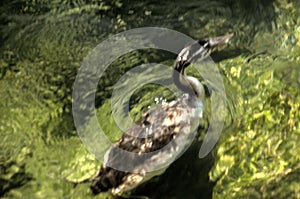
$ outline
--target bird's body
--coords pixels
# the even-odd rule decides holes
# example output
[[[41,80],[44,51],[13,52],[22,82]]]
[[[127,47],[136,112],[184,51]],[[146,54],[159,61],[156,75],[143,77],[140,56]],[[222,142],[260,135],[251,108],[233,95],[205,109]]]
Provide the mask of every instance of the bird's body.
[[[196,98],[191,98],[188,94],[184,94],[179,99],[163,104],[155,109],[146,113],[141,123],[141,128],[136,126],[128,130],[122,137],[107,153],[106,159],[100,170],[98,175],[95,177],[91,186],[93,193],[97,193],[111,189],[113,194],[122,194],[123,192],[133,188],[145,180],[161,173],[165,168],[161,169],[156,172],[146,173],[145,171],[159,163],[162,164],[170,158],[176,158],[169,155],[172,154],[180,153],[182,149],[187,148],[194,136],[191,134],[198,125],[197,123],[202,116],[203,106]],[[119,171],[106,166],[107,164],[111,165],[121,163],[125,164],[133,161],[123,156],[114,149],[121,149],[130,152],[140,154],[148,153],[158,151],[150,157],[152,158],[144,158],[137,164],[132,172]],[[147,138],[140,138],[132,136],[132,133],[138,131],[145,131],[149,133]],[[180,135],[182,139],[175,141],[174,140]],[[165,147],[168,143],[170,147]]]
[[[143,118],[139,126],[134,126],[124,133],[120,140],[111,147],[106,153],[104,162],[99,171],[91,180],[92,181],[91,188],[94,194],[109,191],[116,195],[122,195],[122,193],[134,188],[147,179],[164,171],[169,163],[178,158],[178,156],[184,152],[194,138],[194,133],[202,116],[204,106],[202,103],[202,98],[204,94],[204,90],[202,85],[196,78],[186,75],[185,70],[194,60],[208,56],[213,49],[219,45],[227,42],[233,34],[215,38],[199,40],[193,44],[184,48],[178,55],[174,67],[173,79],[176,86],[185,93],[176,100],[167,103],[163,103],[158,107],[145,113]],[[134,160],[136,162],[130,171],[120,171],[111,167],[113,165],[131,164]],[[129,152],[135,156],[125,156],[118,152],[121,150]],[[147,172],[157,166],[165,165],[154,172]],[[137,156],[141,156],[138,162],[132,158]],[[146,131],[146,137],[139,137],[140,134],[145,134]],[[150,154],[147,156],[142,156],[145,154]]]

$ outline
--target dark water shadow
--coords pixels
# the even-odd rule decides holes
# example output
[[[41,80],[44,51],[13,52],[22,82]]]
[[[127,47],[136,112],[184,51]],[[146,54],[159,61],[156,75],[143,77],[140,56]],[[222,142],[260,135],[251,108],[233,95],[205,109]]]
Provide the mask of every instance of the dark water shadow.
[[[242,54],[246,55],[251,53],[251,51],[250,50],[246,48],[232,47],[232,48],[220,51],[218,51],[214,52],[211,56],[213,61],[216,62],[221,62],[222,60],[231,59],[232,59],[241,55]]]
[[[198,141],[194,141],[188,150],[165,171],[161,176],[155,177],[148,182],[138,187],[132,195],[142,196],[146,196],[152,199],[167,198],[174,198],[201,199],[201,198],[206,199],[212,198],[212,193],[215,183],[209,180],[209,173],[214,163],[214,158],[210,152],[204,159],[199,159],[198,156],[199,150],[202,143]]]

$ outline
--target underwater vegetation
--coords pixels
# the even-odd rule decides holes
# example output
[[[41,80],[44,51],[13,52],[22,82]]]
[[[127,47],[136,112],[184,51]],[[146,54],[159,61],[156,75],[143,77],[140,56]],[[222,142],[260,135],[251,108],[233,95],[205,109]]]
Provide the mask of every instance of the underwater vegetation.
[[[125,30],[147,26],[157,26],[173,29],[195,38],[211,37],[231,33],[235,35],[230,45],[213,54],[212,57],[220,71],[226,89],[227,105],[225,126],[220,139],[211,154],[202,160],[198,158],[198,150],[209,122],[210,108],[205,114],[200,128],[203,132],[188,151],[161,176],[152,180],[134,191],[134,195],[144,195],[150,198],[300,198],[300,89],[300,2],[296,0],[269,0],[265,1],[221,0],[208,1],[202,0],[185,2],[179,1],[129,1],[115,0],[111,1],[21,0],[11,1],[5,0],[0,3],[0,131],[1,135],[0,148],[0,198],[94,198],[89,188],[89,184],[81,184],[75,188],[64,179],[79,181],[95,174],[101,163],[90,154],[85,148],[76,132],[72,115],[72,90],[75,79],[82,62],[91,50],[108,37]],[[111,94],[115,83],[124,73],[137,65],[148,63],[162,63],[171,67],[176,55],[153,49],[130,52],[113,62],[99,82],[95,98],[98,119],[107,135],[112,141],[116,141],[121,134],[111,115]],[[148,106],[155,106],[157,97],[168,101],[175,98],[168,89],[155,85],[148,85],[135,92],[130,101],[130,114],[137,122]],[[110,198],[110,193],[102,193],[95,198]],[[190,68],[187,73],[193,73],[194,69]],[[201,80],[201,74],[194,75]],[[208,106],[211,101],[206,98]]]

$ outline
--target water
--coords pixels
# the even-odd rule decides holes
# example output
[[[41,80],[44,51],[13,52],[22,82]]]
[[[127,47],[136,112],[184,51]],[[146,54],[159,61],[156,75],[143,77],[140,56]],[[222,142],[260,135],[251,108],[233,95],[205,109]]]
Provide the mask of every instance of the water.
[[[226,90],[227,101],[226,120],[222,135],[213,153],[201,160],[197,158],[199,148],[193,149],[183,156],[183,161],[173,165],[162,177],[157,178],[135,192],[139,195],[147,195],[155,198],[300,198],[300,187],[298,181],[300,174],[299,156],[300,126],[299,120],[300,30],[300,2],[296,0],[292,1],[188,1],[107,1],[45,1],[15,0],[17,1],[1,1],[0,58],[0,131],[2,136],[0,162],[0,195],[5,198],[93,198],[86,183],[73,189],[71,184],[66,182],[65,178],[76,181],[94,175],[100,164],[85,149],[76,133],[71,113],[72,88],[77,72],[83,60],[96,45],[108,37],[121,31],[144,26],[160,26],[180,31],[194,38],[199,38],[234,33],[234,37],[230,44],[212,55],[222,75]],[[117,140],[121,133],[114,124],[110,109],[110,99],[114,84],[127,71],[137,65],[149,63],[162,63],[171,66],[176,56],[166,52],[149,49],[130,53],[115,61],[109,68],[104,78],[100,80],[96,97],[97,115],[105,130],[112,133],[108,135],[111,140]],[[131,116],[137,120],[141,117],[141,110],[147,110],[149,106],[155,106],[155,97],[171,100],[174,96],[165,88],[150,85],[137,90],[130,99]],[[201,126],[204,131],[209,124],[210,109],[207,108]],[[105,198],[109,194],[103,194],[99,198]],[[188,72],[193,74],[194,69],[190,68]],[[200,79],[202,74],[194,74]],[[208,98],[206,103],[209,108],[210,103]],[[204,133],[198,139],[203,139]]]

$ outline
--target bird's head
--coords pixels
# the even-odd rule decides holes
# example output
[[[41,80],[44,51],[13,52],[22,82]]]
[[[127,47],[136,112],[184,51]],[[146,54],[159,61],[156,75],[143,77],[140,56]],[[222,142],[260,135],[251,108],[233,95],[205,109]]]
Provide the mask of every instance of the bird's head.
[[[189,66],[192,62],[198,59],[202,59],[208,56],[218,47],[224,44],[228,43],[228,42],[233,36],[233,34],[230,34],[226,35],[213,38],[209,38],[201,39],[188,46],[181,50],[181,52],[179,53],[175,63],[175,68],[178,72],[182,72],[183,71],[185,67]]]

